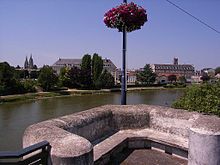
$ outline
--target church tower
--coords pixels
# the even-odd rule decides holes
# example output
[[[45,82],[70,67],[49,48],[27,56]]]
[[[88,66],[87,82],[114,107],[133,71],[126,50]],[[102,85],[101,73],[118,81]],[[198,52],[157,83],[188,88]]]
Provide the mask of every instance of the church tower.
[[[29,66],[28,63],[27,55],[25,61],[24,65],[24,69],[28,69]]]
[[[174,58],[173,63],[173,65],[178,65],[178,58]]]
[[[33,69],[34,65],[32,55],[32,53],[29,60],[29,67],[27,68],[32,69]]]

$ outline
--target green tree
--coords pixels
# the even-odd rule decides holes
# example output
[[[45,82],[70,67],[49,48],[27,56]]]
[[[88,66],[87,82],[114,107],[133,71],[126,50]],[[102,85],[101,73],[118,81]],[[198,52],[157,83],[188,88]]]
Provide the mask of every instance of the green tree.
[[[110,74],[112,73],[110,73],[106,70],[104,70],[104,71],[99,78],[100,87],[103,88],[112,88],[114,85],[114,77]]]
[[[144,67],[143,71],[138,72],[137,75],[137,81],[142,84],[153,84],[155,82],[156,78],[156,74],[154,73],[153,72],[149,64],[146,64]]]
[[[6,84],[8,83],[13,79],[14,75],[14,69],[6,62],[2,62],[4,63],[0,63],[0,83],[2,84]]]
[[[25,92],[36,92],[35,85],[36,87],[36,80],[27,79],[23,81],[22,82],[23,87],[24,85]]]
[[[4,63],[0,63],[0,95],[5,95],[12,94],[23,93],[25,92],[24,88],[20,82],[15,77],[15,73],[16,73],[14,68],[10,66],[7,62],[2,62]]]
[[[23,70],[15,70],[15,71],[14,75],[16,79],[22,79],[24,74],[23,75]]]
[[[39,75],[39,71],[34,70],[30,72],[29,77],[32,79],[37,79]]]
[[[220,82],[213,84],[204,83],[206,84],[196,85],[194,85],[186,88],[186,89],[183,96],[181,98],[174,102],[172,106],[175,108],[185,109],[191,111],[197,111],[203,113],[210,114],[214,114],[220,116]]]
[[[76,67],[71,67],[73,68],[68,69],[70,68],[62,68],[60,72],[59,79],[61,83],[61,85],[69,88],[77,88],[81,86],[80,81],[80,75],[81,77],[80,73],[81,75],[80,69]]]
[[[186,84],[184,83],[186,83],[186,79],[185,76],[180,76],[178,79],[180,83]]]
[[[91,55],[86,54],[86,55],[83,56],[81,66],[81,74],[80,78],[81,82],[81,87],[87,89],[91,88],[92,84],[91,71]]]
[[[99,88],[99,83],[100,85],[99,78],[101,76],[103,69],[103,62],[102,57],[95,53],[93,54],[92,63],[92,74],[93,86],[94,84],[95,88]]]
[[[60,86],[69,87],[70,85],[70,80],[71,82],[70,77],[69,79],[67,72],[68,74],[69,68],[65,67],[63,67],[63,69],[62,67],[60,71],[59,78]]]
[[[56,76],[54,69],[53,71],[52,67],[50,67],[46,65],[47,66],[42,66],[44,67],[40,70],[40,74],[38,78],[38,82],[42,88],[46,91],[48,91],[55,87],[57,85],[58,79],[57,74]]]
[[[72,67],[69,71],[68,69],[67,76],[67,77],[69,81],[68,87],[73,88],[77,88],[81,87],[80,76],[81,78],[81,71],[80,69],[76,67]]]

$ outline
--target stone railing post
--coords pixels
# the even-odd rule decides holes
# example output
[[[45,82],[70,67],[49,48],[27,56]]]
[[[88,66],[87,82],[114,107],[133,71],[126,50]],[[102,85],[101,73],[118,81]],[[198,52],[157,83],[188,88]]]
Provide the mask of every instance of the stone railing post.
[[[189,132],[189,148],[188,161],[188,165],[220,165],[220,132],[209,131],[201,129],[193,128],[191,128]]]

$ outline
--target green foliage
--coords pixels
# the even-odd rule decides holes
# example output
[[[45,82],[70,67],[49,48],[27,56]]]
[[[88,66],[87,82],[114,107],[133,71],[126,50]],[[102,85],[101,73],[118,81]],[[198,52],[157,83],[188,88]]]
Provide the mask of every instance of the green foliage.
[[[180,83],[184,83],[182,84],[186,83],[186,79],[185,76],[180,76],[178,79]]]
[[[15,72],[13,68],[6,62],[2,62],[4,63],[0,63],[0,84],[3,85],[7,85],[7,83],[10,83],[10,80],[11,82],[14,76],[14,72]]]
[[[81,86],[81,79],[80,81],[81,75],[81,70],[80,69],[76,67],[72,67],[68,72],[68,74],[67,74],[70,80],[71,80],[70,87],[75,88],[77,88]]]
[[[46,91],[48,91],[55,87],[56,86],[58,81],[58,77],[57,76],[52,68],[48,66],[44,66],[40,71],[40,74],[38,80],[39,85]]]
[[[114,85],[114,77],[106,70],[104,70],[104,71],[101,75],[99,79],[101,89],[102,88],[112,88]]]
[[[95,88],[96,89],[100,88],[100,79],[99,79],[102,73],[103,69],[103,62],[102,57],[95,53],[94,55],[93,53],[92,64],[92,76],[93,84]]]
[[[82,59],[81,70],[81,74],[80,78],[81,86],[83,89],[87,89],[91,88],[92,84],[91,69],[91,55],[85,54],[87,55],[84,55]]]
[[[184,83],[174,83],[170,84],[167,84],[162,87],[169,88],[185,88],[186,86],[186,84]]]
[[[16,79],[15,77],[15,73],[16,73],[14,68],[10,66],[7,62],[2,62],[4,63],[0,63],[0,95],[8,95],[13,94],[24,93],[25,91],[24,87],[21,82]]]
[[[34,79],[38,79],[39,75],[39,71],[34,70],[30,72],[29,78]]]
[[[184,94],[180,99],[175,102],[174,102],[172,106],[175,108],[179,108],[184,109],[191,111],[196,111],[208,114],[214,114],[220,116],[220,84],[219,82],[215,84],[209,84],[195,85],[187,88]]]
[[[80,73],[81,73],[79,68],[75,67],[71,67],[73,68],[68,69],[70,68],[62,68],[60,72],[59,79],[61,83],[61,87],[62,86],[70,88],[76,88],[80,87]]]
[[[61,68],[59,76],[59,80],[60,86],[69,87],[70,81],[70,79],[67,74],[68,74],[69,69],[66,67],[62,67],[64,68]]]
[[[81,69],[83,70],[87,70],[91,72],[91,55],[87,54],[83,56],[81,65]]]
[[[155,82],[156,78],[156,74],[154,73],[153,72],[149,64],[147,64],[144,66],[144,70],[142,71],[137,73],[137,81],[141,83],[142,84],[153,84]]]
[[[35,82],[37,81],[33,80],[27,79],[28,80],[24,80],[22,83],[24,87],[26,93],[27,92],[36,92],[36,91],[35,87],[37,83]]]

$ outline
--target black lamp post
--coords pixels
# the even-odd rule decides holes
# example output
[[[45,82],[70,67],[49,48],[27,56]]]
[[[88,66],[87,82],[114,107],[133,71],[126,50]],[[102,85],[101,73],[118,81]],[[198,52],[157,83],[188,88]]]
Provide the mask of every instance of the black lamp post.
[[[123,41],[122,56],[122,77],[121,92],[121,105],[126,105],[127,85],[127,80],[126,65],[126,44],[127,36],[126,27],[123,27]],[[123,0],[124,3],[127,3],[127,0]]]

